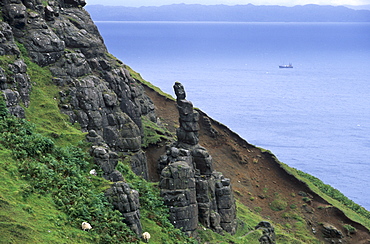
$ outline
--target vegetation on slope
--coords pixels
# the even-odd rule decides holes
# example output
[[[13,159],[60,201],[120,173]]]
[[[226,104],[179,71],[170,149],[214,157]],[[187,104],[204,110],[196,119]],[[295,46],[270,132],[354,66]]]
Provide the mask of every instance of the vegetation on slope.
[[[157,124],[151,121],[146,117],[142,116],[142,121],[144,133],[142,140],[142,148],[147,148],[150,144],[154,145],[158,143],[163,140],[169,140],[172,136],[170,132],[164,127],[160,126]]]
[[[38,125],[36,128],[37,132],[49,137],[53,138],[54,142],[60,145],[74,145],[84,139],[85,135],[80,130],[78,123],[72,126],[69,122],[68,116],[61,113],[58,106],[59,90],[57,86],[53,82],[51,73],[48,67],[41,67],[31,61],[25,48],[22,44],[17,43],[18,47],[21,52],[22,58],[25,62],[27,66],[27,72],[32,82],[32,90],[30,97],[31,102],[29,107],[26,110],[26,117],[31,122]]]
[[[338,190],[327,184],[325,184],[319,179],[311,175],[301,171],[297,170],[297,172],[299,176],[304,178],[310,183],[317,187],[320,191],[328,196],[333,199],[338,201],[345,206],[358,214],[362,216],[367,220],[366,225],[370,230],[370,212],[346,197],[345,195]]]
[[[11,243],[104,243],[141,242],[122,222],[120,213],[113,210],[104,196],[104,190],[111,184],[98,176],[93,176],[88,173],[95,166],[86,152],[88,145],[83,141],[84,135],[77,126],[72,126],[65,115],[61,114],[58,107],[58,88],[53,84],[51,74],[47,67],[42,68],[30,61],[23,46],[18,44],[28,68],[28,72],[33,84],[30,107],[26,109],[27,120],[16,118],[8,114],[1,93],[0,100],[0,183],[0,229],[2,236],[0,242]],[[141,214],[144,231],[153,232],[151,243],[197,243],[195,239],[186,237],[172,226],[168,220],[168,210],[163,204],[156,184],[147,182],[133,173],[128,163],[120,162],[117,167],[131,187],[140,192]],[[198,233],[202,242],[215,243],[257,243],[262,232],[254,230],[254,226],[264,218],[259,215],[258,205],[252,210],[238,202],[238,230],[235,236],[217,234],[208,229],[200,227]],[[290,208],[289,212],[284,214],[284,218],[289,219],[291,223],[282,225],[274,223],[278,243],[320,243],[306,228],[305,220],[300,216],[299,211],[292,206],[287,206],[276,201],[276,208]],[[144,134],[143,147],[167,139],[168,132],[143,118]],[[335,198],[358,212],[363,209],[345,203],[345,199],[339,194],[305,173],[299,172],[294,175],[302,179],[319,188],[328,195]],[[354,212],[352,218],[369,227],[366,209],[359,218]],[[0,64],[6,72],[10,72],[6,67],[15,60],[11,57],[0,57]],[[89,232],[82,231],[79,226],[83,220],[92,223],[93,230]],[[144,82],[139,75],[132,72],[134,77]]]
[[[109,207],[109,203],[105,200],[102,188],[106,183],[99,177],[94,177],[89,175],[89,163],[86,159],[86,154],[82,150],[77,147],[57,147],[52,140],[35,132],[35,126],[29,122],[9,115],[1,116],[0,141],[3,147],[10,151],[13,159],[12,167],[7,168],[8,174],[14,175],[14,185],[17,185],[17,179],[21,179],[25,183],[18,193],[19,199],[34,205],[31,197],[39,196],[42,197],[48,197],[53,203],[54,207],[66,214],[64,219],[59,220],[61,225],[68,225],[78,228],[83,221],[88,221],[94,226],[94,230],[89,236],[88,240],[100,242],[100,240],[105,240],[111,243],[115,240],[126,241],[131,237],[125,233],[130,233],[129,229],[120,221],[120,214]],[[27,207],[28,211],[31,212],[33,207]],[[112,239],[115,234],[116,238]]]
[[[164,92],[159,88],[155,86],[149,82],[143,79],[140,74],[135,71],[130,67],[127,65],[125,65],[125,67],[128,71],[129,70],[131,76],[137,81],[138,81],[144,85],[145,85],[151,88],[156,92],[161,95],[162,95],[168,99],[173,100],[175,100],[171,95]]]
[[[49,83],[45,83],[50,78],[47,68],[42,68],[28,60],[27,63],[32,81],[37,81],[33,88],[32,102],[27,114],[34,123],[8,114],[2,93],[0,103],[0,137],[1,155],[0,162],[2,174],[2,184],[0,190],[0,228],[4,234],[1,239],[8,243],[108,243],[139,242],[139,240],[121,220],[121,215],[118,211],[114,211],[104,196],[104,190],[111,184],[99,176],[93,176],[88,173],[94,166],[89,157],[82,148],[87,148],[86,143],[76,140],[83,138],[83,133],[72,127],[64,116],[60,114],[54,98],[56,89]],[[175,243],[179,240],[188,243],[194,242],[172,226],[167,218],[167,210],[159,196],[158,190],[153,189],[150,184],[141,178],[134,175],[127,167],[120,163],[120,170],[125,171],[124,176],[131,180],[134,188],[140,190],[141,196],[144,227],[161,231],[157,238],[167,241],[157,243]],[[83,232],[80,228],[82,221],[87,221],[92,224],[93,230],[88,233]],[[64,132],[67,136],[61,136]],[[49,234],[40,234],[44,232]]]
[[[349,199],[342,193],[338,190],[327,184],[326,184],[319,179],[311,175],[296,169],[290,167],[285,164],[280,162],[276,159],[282,166],[285,170],[304,182],[316,193],[318,194],[324,199],[334,206],[342,210],[345,215],[352,220],[357,222],[361,224],[370,230],[370,212],[361,206]],[[348,228],[352,229],[351,227],[347,226]]]
[[[51,84],[45,82],[50,78],[47,68],[42,68],[27,60],[31,79],[37,81],[33,88],[33,92],[39,96],[31,96],[31,106],[26,110],[30,117],[26,120],[17,118],[8,114],[2,95],[0,103],[0,140],[1,154],[0,165],[2,173],[0,192],[0,228],[7,243],[47,243],[51,242],[62,243],[101,243],[140,242],[137,238],[120,220],[120,213],[114,211],[106,200],[103,193],[110,183],[97,176],[93,176],[88,173],[94,166],[89,157],[82,148],[87,148],[82,141],[71,140],[72,136],[55,136],[55,134],[71,134],[80,139],[85,135],[72,126],[63,115],[53,115],[59,112],[54,96],[57,89]],[[152,243],[198,243],[195,239],[185,237],[180,230],[176,230],[168,220],[168,210],[163,204],[156,184],[149,183],[132,173],[128,164],[124,162],[120,162],[116,169],[122,172],[126,181],[140,193],[142,223],[145,231],[156,233],[152,238]],[[237,234],[233,236],[227,234],[222,236],[206,229],[199,228],[199,237],[211,243],[226,243],[232,241],[236,243],[256,243],[261,233],[253,228],[262,218],[248,210],[245,206],[239,205],[239,229]],[[286,243],[299,243],[298,240],[282,232],[277,238],[284,239]],[[88,221],[93,225],[93,231],[85,232],[80,229],[81,221]],[[281,232],[278,226],[277,233]]]

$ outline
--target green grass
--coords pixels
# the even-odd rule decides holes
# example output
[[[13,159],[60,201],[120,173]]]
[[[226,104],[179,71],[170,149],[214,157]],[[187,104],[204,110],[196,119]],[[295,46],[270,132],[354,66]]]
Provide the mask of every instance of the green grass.
[[[70,237],[71,243],[80,243],[74,239],[86,234],[86,242],[81,238],[81,243],[118,243],[139,242],[136,236],[121,222],[122,218],[120,213],[113,210],[105,198],[103,192],[111,184],[98,176],[91,176],[88,172],[94,165],[90,164],[87,155],[77,147],[61,147],[54,144],[52,140],[36,132],[35,126],[29,122],[1,112],[0,125],[0,140],[1,154],[0,163],[2,174],[0,193],[0,215],[7,224],[3,223],[0,227],[6,234],[4,241],[18,243],[66,243],[58,238]],[[175,243],[179,240],[185,243],[194,243],[179,230],[174,228],[168,220],[168,211],[159,195],[159,189],[133,173],[128,165],[119,162],[118,168],[133,188],[140,192],[141,212],[142,220],[146,223],[151,223],[146,229],[161,229],[160,240],[167,240],[167,243]],[[93,231],[83,232],[80,228],[82,221],[87,221],[93,225]],[[14,212],[7,216],[10,208]],[[4,105],[4,100],[0,99],[0,104]],[[37,236],[43,233],[42,238]],[[32,223],[29,219],[35,219]]]
[[[233,241],[235,243],[244,243],[259,244],[258,240],[262,235],[262,231],[253,229],[261,221],[267,221],[263,217],[241,204],[237,200],[237,207],[238,229],[236,234],[232,236],[226,234],[223,242],[222,243],[230,243],[229,240]],[[281,226],[268,220],[272,223],[275,229],[277,243],[291,244],[296,243],[320,243],[310,232],[305,226],[305,222],[303,218],[299,218],[296,222],[302,223],[302,228],[298,228],[290,229],[285,226]],[[221,240],[215,237],[214,241],[209,243],[220,243],[215,240]],[[206,236],[212,234],[205,234]]]
[[[110,243],[116,243],[129,240],[133,234],[121,221],[121,214],[109,207],[110,205],[104,197],[102,190],[104,185],[109,185],[100,177],[93,177],[88,173],[91,167],[86,154],[79,147],[60,147],[54,144],[52,140],[36,132],[35,127],[30,122],[7,115],[0,118],[0,143],[7,153],[7,158],[11,163],[11,167],[4,167],[13,177],[8,180],[7,188],[14,185],[13,196],[18,198],[23,210],[33,215],[36,209],[44,206],[34,201],[39,197],[48,199],[48,206],[66,217],[60,219],[60,225],[80,231],[80,224],[84,221],[90,222],[94,227],[94,231],[89,234],[95,243],[102,243],[106,241]],[[44,227],[43,223],[39,221],[34,228],[25,228],[26,232],[33,230],[40,232]],[[39,211],[49,215],[49,210],[44,207]],[[46,217],[50,220],[58,221],[58,217]],[[3,165],[7,163],[2,157],[1,161]],[[19,219],[17,223],[28,222]],[[120,231],[121,234],[115,233]]]
[[[5,56],[0,56],[0,67],[2,67],[5,72],[6,77],[7,76],[9,76],[13,75],[13,71],[9,68],[9,64],[13,64],[16,58],[15,56],[11,55],[3,55]]]
[[[142,123],[144,132],[144,136],[142,140],[142,148],[146,148],[150,145],[154,145],[162,141],[163,140],[168,141],[172,137],[173,137],[169,131],[164,127],[162,127],[151,121],[146,117],[142,115]]]
[[[347,224],[343,225],[343,226],[347,231],[348,234],[355,234],[357,231],[357,229],[351,225]]]
[[[155,86],[149,82],[143,79],[140,74],[135,71],[130,67],[127,65],[125,65],[125,67],[129,72],[131,76],[132,77],[137,81],[138,81],[143,84],[151,88],[159,94],[171,100],[175,100],[171,95],[164,92],[158,87]]]
[[[0,243],[91,243],[93,240],[89,233],[85,233],[77,227],[66,224],[67,216],[56,208],[52,198],[49,194],[43,195],[37,194],[33,194],[24,199],[23,191],[30,188],[30,184],[19,175],[16,161],[13,157],[12,151],[0,145],[0,213],[0,226],[1,234]]]
[[[67,116],[60,113],[58,102],[59,88],[51,82],[53,78],[48,67],[41,67],[31,62],[23,45],[17,44],[28,67],[28,73],[32,82],[31,105],[26,109],[27,121],[8,116],[5,110],[4,102],[0,101],[0,226],[1,235],[0,243],[116,243],[131,242],[142,243],[120,221],[120,213],[112,210],[103,195],[104,190],[111,184],[100,177],[89,176],[88,172],[94,166],[86,152],[87,145],[82,142],[85,136],[77,125],[70,124]],[[120,162],[116,168],[122,172],[127,183],[140,192],[141,213],[143,230],[152,233],[151,243],[197,243],[194,239],[188,238],[172,226],[168,220],[168,210],[163,204],[157,184],[147,182],[133,173],[127,163]],[[263,210],[255,206],[253,211],[237,202],[238,231],[235,235],[225,234],[221,235],[200,227],[198,231],[203,243],[257,243],[262,231],[253,229],[259,222],[267,219],[257,214]],[[336,191],[311,176],[282,164],[287,171],[308,184],[310,188],[332,204],[343,210],[348,217],[369,227],[370,223],[367,213],[347,200]],[[285,212],[283,217],[290,220],[289,224],[282,226],[277,223],[273,223],[276,233],[277,243],[319,243],[307,228],[306,223],[294,206],[289,212]],[[143,147],[156,143],[167,138],[169,132],[143,117],[144,133]],[[164,93],[158,88],[142,79],[138,73],[127,67],[134,78],[170,99],[175,100],[172,96]],[[13,75],[6,67],[15,60],[13,56],[0,57],[0,64],[8,75]],[[95,229],[89,232],[81,231],[80,226],[82,221],[90,221]],[[288,206],[284,200],[275,195],[274,201],[278,211]],[[345,226],[350,231],[354,231],[350,226]]]
[[[25,109],[27,119],[36,125],[37,132],[53,139],[57,145],[65,146],[72,145],[76,145],[77,143],[85,138],[85,133],[82,133],[78,124],[73,125],[70,123],[67,115],[60,113],[60,110],[58,106],[59,94],[60,89],[52,82],[53,77],[48,67],[41,67],[34,63],[28,58],[26,50],[23,45],[18,43],[18,46],[27,65],[27,72],[32,82],[32,91],[30,97],[31,102],[28,108]]]
[[[270,204],[270,209],[274,211],[281,211],[286,209],[288,205],[287,202],[282,199],[278,198],[276,199],[274,199]]]
[[[338,190],[329,185],[326,184],[317,178],[313,176],[298,170],[290,167],[285,164],[280,162],[275,158],[278,163],[289,173],[306,184],[311,190],[319,195],[329,203],[343,211],[346,216],[352,220],[362,224],[370,231],[370,212],[365,209],[348,198]]]

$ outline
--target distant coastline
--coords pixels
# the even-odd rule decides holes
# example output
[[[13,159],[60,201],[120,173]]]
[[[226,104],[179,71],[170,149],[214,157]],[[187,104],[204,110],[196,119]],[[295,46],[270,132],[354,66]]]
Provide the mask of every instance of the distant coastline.
[[[145,7],[134,7],[114,6],[92,5],[87,5],[86,8],[91,15],[94,21],[214,21],[237,22],[370,22],[370,10],[357,10],[343,6],[317,5],[313,4],[305,5],[299,5],[291,7],[272,5],[253,5],[253,4],[229,6],[230,5],[211,5],[189,4],[174,4],[155,7],[156,6]]]

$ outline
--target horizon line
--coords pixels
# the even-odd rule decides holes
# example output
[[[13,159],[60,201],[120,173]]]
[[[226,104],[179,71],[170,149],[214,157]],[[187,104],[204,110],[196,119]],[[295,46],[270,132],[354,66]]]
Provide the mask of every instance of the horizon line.
[[[118,7],[116,6],[129,7],[137,8],[140,7],[157,7],[173,5],[193,5],[212,6],[216,6],[220,5],[229,6],[244,6],[248,5],[259,6],[277,6],[286,7],[305,6],[309,5],[324,6],[333,6],[335,7],[340,6],[347,7],[351,6],[353,7],[370,6],[370,4],[362,4],[358,5],[344,4],[335,5],[331,4],[321,4],[309,3],[305,4],[289,5],[269,4],[254,4],[250,3],[246,4],[211,4],[191,3],[175,3],[159,5],[150,5],[134,6],[130,6],[119,4],[104,4],[98,3],[90,4],[88,2],[86,6],[90,5],[90,6],[94,5],[107,6],[113,6]]]

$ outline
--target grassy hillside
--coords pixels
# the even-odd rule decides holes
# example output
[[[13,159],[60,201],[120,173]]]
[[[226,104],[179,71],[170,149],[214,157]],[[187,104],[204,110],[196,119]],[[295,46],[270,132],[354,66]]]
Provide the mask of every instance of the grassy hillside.
[[[27,111],[27,120],[16,118],[8,114],[2,95],[0,102],[0,143],[1,151],[0,164],[1,176],[0,193],[0,230],[2,234],[1,243],[104,243],[141,242],[126,226],[119,221],[119,213],[112,210],[103,195],[103,191],[108,187],[109,182],[105,181],[100,177],[92,176],[88,173],[94,166],[86,152],[88,146],[83,140],[84,134],[70,124],[65,116],[60,114],[55,97],[57,89],[50,81],[50,75],[47,68],[42,68],[32,63],[26,59],[31,79],[35,81],[31,97],[31,104]],[[197,242],[192,238],[187,238],[179,230],[175,230],[167,219],[168,214],[159,195],[159,191],[155,184],[147,182],[133,173],[125,162],[121,162],[117,167],[134,189],[138,189],[141,196],[141,208],[142,221],[144,230],[156,234],[152,236],[152,243],[188,243]],[[262,234],[258,231],[253,231],[254,227],[262,218],[244,206],[239,204],[238,212],[239,224],[238,233],[234,236],[227,235],[222,236],[199,227],[199,238],[212,243],[228,242],[232,240],[236,243],[258,243],[256,238]],[[288,243],[299,243],[296,239],[281,231],[277,227],[278,237],[284,239]],[[80,229],[81,221],[88,221],[93,225],[93,231],[85,232]],[[252,233],[245,236],[248,231]]]
[[[108,243],[139,242],[136,237],[120,220],[120,213],[114,211],[104,197],[103,191],[111,184],[98,176],[92,176],[88,173],[92,166],[87,155],[76,145],[65,147],[56,146],[52,140],[37,133],[34,126],[29,122],[6,114],[0,117],[1,128],[0,132],[1,152],[0,164],[1,168],[0,203],[0,230],[7,235],[2,235],[2,239],[7,243]],[[175,243],[180,240],[191,243],[180,231],[173,228],[167,219],[168,213],[159,196],[158,190],[149,183],[133,174],[127,165],[122,162],[117,167],[134,189],[138,189],[141,194],[142,213],[144,229],[160,233],[156,238],[160,244],[164,239],[169,243]],[[93,230],[89,232],[80,231],[80,225],[85,220],[92,224]]]
[[[2,106],[0,121],[1,125],[0,136],[1,155],[0,165],[1,169],[0,200],[0,229],[2,233],[2,243],[107,243],[140,242],[126,226],[119,221],[119,214],[111,209],[101,193],[110,184],[101,178],[87,174],[92,167],[88,157],[76,144],[66,147],[56,146],[53,140],[36,132],[36,125],[24,120],[16,118],[6,113],[4,109],[4,102],[0,101]],[[127,164],[121,162],[117,167],[134,189],[138,189],[141,194],[141,213],[144,230],[154,233],[151,243],[191,243],[197,241],[185,237],[179,230],[175,230],[167,219],[168,214],[159,196],[159,192],[155,184],[147,182],[133,173]],[[209,243],[231,242],[238,243],[256,243],[261,233],[253,228],[262,218],[244,206],[238,205],[239,226],[238,233],[234,236],[227,235],[222,236],[200,227],[198,236]],[[277,227],[278,239],[282,239],[287,243],[299,243],[296,239],[281,231]],[[85,232],[80,229],[81,221],[89,221],[95,228],[89,232]],[[306,243],[317,243],[313,240]],[[248,231],[252,233],[245,236]]]
[[[8,114],[2,94],[0,100],[0,243],[141,243],[142,241],[131,232],[127,226],[120,221],[120,213],[113,210],[105,198],[103,193],[110,183],[99,176],[90,176],[89,171],[96,167],[88,154],[89,145],[84,141],[84,135],[76,125],[70,124],[68,118],[59,112],[58,103],[58,88],[53,84],[51,75],[47,67],[42,68],[30,61],[23,46],[19,45],[28,68],[28,72],[33,84],[30,107],[26,108],[27,119],[19,119]],[[253,191],[243,192],[238,190],[237,178],[233,179],[236,184],[234,191],[238,200],[237,204],[238,232],[233,236],[228,234],[220,235],[199,225],[196,238],[188,238],[172,226],[168,220],[168,211],[160,197],[157,183],[148,182],[137,176],[132,172],[127,162],[123,161],[117,167],[131,187],[140,192],[141,213],[143,230],[152,233],[151,243],[218,243],[257,243],[262,232],[253,228],[262,220],[268,220],[274,225],[278,243],[322,243],[307,226],[305,216],[297,205],[287,201],[281,192],[269,193],[266,187],[266,196],[272,200],[268,210],[282,218],[284,222],[277,221],[265,212],[267,207],[260,205],[257,195]],[[343,210],[349,218],[370,228],[368,212],[346,198],[335,190],[309,175],[295,170],[281,163],[286,171],[306,184],[315,192],[335,207]],[[143,148],[161,141],[171,140],[171,133],[150,123],[143,118],[145,133]],[[14,61],[14,57],[0,57],[0,66],[9,73],[7,64]],[[80,225],[84,220],[92,223],[93,229],[88,232],[82,231]],[[140,81],[140,76],[131,70],[133,77]],[[250,169],[260,163],[256,161],[253,165],[249,165]],[[305,200],[292,196],[297,201]],[[148,82],[142,81],[146,86],[150,86]],[[234,144],[237,139],[230,137]],[[156,87],[156,94],[161,92]],[[178,115],[173,113],[176,120]],[[168,107],[162,107],[164,111]]]

